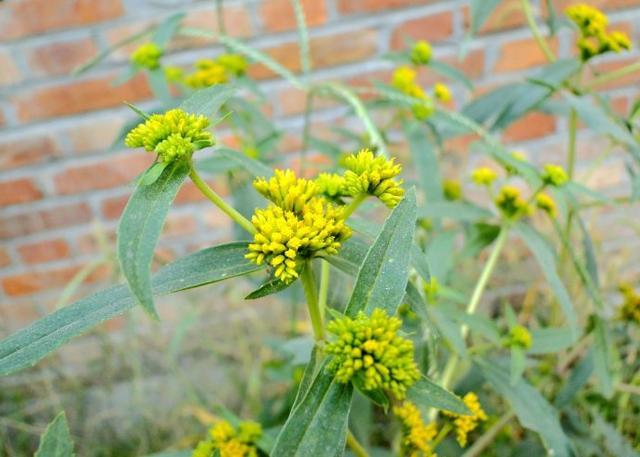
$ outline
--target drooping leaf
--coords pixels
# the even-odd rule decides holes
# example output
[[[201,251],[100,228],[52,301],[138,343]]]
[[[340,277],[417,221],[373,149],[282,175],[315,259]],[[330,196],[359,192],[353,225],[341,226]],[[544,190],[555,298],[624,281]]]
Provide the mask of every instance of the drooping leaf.
[[[350,300],[345,311],[347,315],[354,316],[360,311],[370,314],[376,308],[382,308],[394,315],[405,294],[408,277],[416,218],[416,205],[415,188],[406,193],[405,197],[387,218],[378,236],[369,250],[359,271]]]
[[[180,108],[186,112],[206,116],[210,119],[215,119],[222,105],[234,94],[235,90],[234,86],[227,84],[219,84],[207,88],[201,89],[195,92],[189,97],[181,103]]]
[[[345,447],[349,412],[353,393],[353,389],[351,383],[343,384],[334,381],[333,376],[327,372],[324,364],[319,369],[316,376],[305,395],[298,404],[291,412],[276,440],[270,455],[279,456],[302,457],[312,456],[317,457],[334,457],[341,454]]]
[[[469,410],[461,399],[454,394],[441,387],[429,379],[424,376],[410,387],[407,392],[407,398],[424,411],[433,408],[444,410],[460,414],[469,414]]]
[[[117,243],[118,247],[118,256],[123,273],[132,292],[139,302],[148,313],[157,317],[153,301],[150,267],[156,245],[169,208],[189,171],[189,165],[183,161],[175,161],[166,167],[158,179],[150,185],[138,185],[129,200],[122,214],[118,229]]]
[[[31,366],[72,338],[81,334],[101,323],[119,315],[135,306],[136,302],[126,285],[116,285],[76,302],[42,318],[0,342],[0,375],[6,375]],[[163,295],[201,286],[254,272],[263,268],[248,261],[244,256],[247,251],[247,242],[237,242],[205,249],[177,260],[160,269],[152,279],[152,290],[155,295]]]
[[[409,143],[413,162],[416,168],[416,173],[420,182],[420,186],[423,191],[428,203],[442,200],[443,196],[442,189],[442,182],[437,159],[434,149],[422,125],[416,122],[404,124],[404,131]]]
[[[74,450],[74,444],[70,432],[66,417],[64,412],[60,412],[48,426],[42,435],[38,449],[33,457],[72,457],[75,455]]]
[[[150,185],[157,181],[160,176],[164,170],[169,164],[165,162],[156,162],[148,169],[143,173],[140,179],[141,185]]]
[[[558,273],[555,254],[546,241],[536,230],[528,225],[522,224],[517,224],[515,228],[517,232],[528,247],[538,262],[549,285],[560,305],[567,321],[567,322],[574,342],[578,335],[578,326],[577,317],[569,294]]]
[[[566,382],[556,396],[554,404],[558,408],[563,408],[569,404],[579,390],[585,385],[592,374],[594,369],[593,358],[593,354],[591,350],[573,369]]]
[[[438,60],[432,60],[427,66],[435,72],[440,74],[452,80],[452,81],[460,83],[470,90],[473,90],[473,83],[467,78],[465,74],[456,68]]]
[[[151,38],[153,42],[161,48],[165,49],[178,30],[181,22],[185,15],[186,14],[182,12],[171,15],[158,25],[154,31]]]
[[[495,363],[488,361],[480,361],[479,364],[486,379],[500,395],[507,399],[515,412],[522,426],[537,432],[542,440],[547,450],[557,457],[572,457],[576,455],[570,442],[563,430],[559,420],[558,413],[537,390],[521,378],[513,385],[511,385],[509,372]]]

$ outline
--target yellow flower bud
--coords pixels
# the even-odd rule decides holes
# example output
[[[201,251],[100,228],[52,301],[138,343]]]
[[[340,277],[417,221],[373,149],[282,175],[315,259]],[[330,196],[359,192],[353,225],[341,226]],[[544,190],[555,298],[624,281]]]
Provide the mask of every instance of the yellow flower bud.
[[[454,418],[454,425],[456,429],[456,439],[461,447],[465,447],[468,440],[468,434],[476,428],[480,421],[486,421],[488,418],[481,406],[475,393],[469,392],[463,397],[463,401],[472,414],[468,415],[461,415],[444,410],[444,414],[450,417]]]
[[[185,84],[193,89],[203,88],[219,84],[225,84],[228,80],[228,73],[224,66],[212,59],[201,59],[196,62],[196,71],[185,77]]]
[[[478,185],[483,186],[489,187],[497,178],[497,173],[493,169],[486,167],[481,167],[474,170],[473,171],[471,176],[473,181]]]
[[[217,58],[217,62],[230,74],[234,76],[241,76],[245,74],[248,64],[242,55],[236,54],[222,54]]]
[[[435,457],[432,443],[437,435],[437,426],[435,422],[430,423],[426,426],[421,417],[420,412],[416,405],[408,401],[404,401],[402,404],[393,408],[393,413],[398,417],[402,424],[402,455],[416,457]]]
[[[622,321],[635,323],[636,325],[640,325],[640,295],[628,284],[619,285],[619,288],[624,297],[624,301],[618,313],[619,317]]]
[[[367,149],[363,149],[356,154],[352,154],[344,159],[344,165],[347,170],[344,174],[345,185],[345,189],[348,194],[354,196],[365,194],[376,196],[387,206],[391,208],[395,207],[402,199],[404,195],[404,191],[401,185],[403,181],[394,179],[401,171],[401,166],[394,163],[394,159],[387,159],[381,156],[374,156],[373,152]]]
[[[517,325],[510,329],[508,337],[504,340],[504,345],[508,347],[518,347],[524,349],[529,349],[532,344],[532,336],[526,327],[521,325]]]
[[[536,196],[536,206],[540,209],[547,213],[550,217],[555,217],[557,213],[557,208],[555,202],[552,197],[545,193],[541,193]]]
[[[456,180],[447,179],[443,181],[443,190],[444,196],[447,200],[454,201],[462,199],[462,188],[460,182]]]
[[[160,67],[160,59],[163,54],[163,50],[154,43],[150,42],[138,47],[132,54],[130,60],[133,65],[139,68],[142,68],[150,70],[154,70]]]
[[[199,442],[191,457],[210,457],[213,455],[220,455],[220,457],[258,457],[258,451],[255,443],[262,437],[262,429],[259,423],[253,422],[241,422],[237,430],[228,421],[220,421],[210,429],[209,434],[211,439]]]
[[[432,49],[431,45],[427,42],[422,40],[415,43],[411,51],[411,61],[416,65],[425,65],[429,63],[431,59],[432,55]]]
[[[496,205],[507,218],[514,218],[529,214],[530,210],[528,203],[521,195],[519,189],[510,185],[506,185],[501,188],[499,193],[495,200]]]
[[[436,83],[433,89],[435,98],[441,102],[446,103],[452,100],[452,95],[450,90],[448,86],[442,83]]]
[[[294,212],[298,214],[302,212],[306,204],[319,193],[315,182],[301,178],[297,178],[295,174],[292,170],[275,170],[274,175],[268,181],[263,177],[255,179],[253,184],[255,189],[266,198],[285,210]]]
[[[568,177],[564,169],[560,166],[552,164],[545,164],[542,179],[546,184],[558,187],[562,186],[568,182]]]

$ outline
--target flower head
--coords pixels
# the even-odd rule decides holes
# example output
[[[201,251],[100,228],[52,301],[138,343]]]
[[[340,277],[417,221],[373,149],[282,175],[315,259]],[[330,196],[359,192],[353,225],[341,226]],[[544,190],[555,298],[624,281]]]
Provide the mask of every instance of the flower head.
[[[135,67],[151,70],[156,69],[160,67],[160,59],[163,54],[163,50],[155,43],[150,42],[140,45],[132,54],[130,60]]]
[[[443,192],[444,196],[447,200],[454,201],[462,199],[462,187],[459,181],[450,179],[443,180]]]
[[[545,183],[549,185],[558,187],[562,186],[567,183],[569,179],[564,169],[560,166],[552,164],[545,164],[542,178]]]
[[[506,347],[516,347],[524,349],[530,349],[532,342],[532,336],[528,329],[521,325],[516,325],[511,328],[508,335],[503,342]]]
[[[253,422],[241,422],[236,430],[228,421],[220,421],[209,430],[209,439],[199,442],[191,457],[212,457],[217,451],[221,457],[258,457],[258,452],[255,443],[262,437],[262,429],[259,423]]]
[[[183,81],[184,77],[184,71],[181,67],[173,66],[168,66],[164,68],[165,79],[169,82],[178,83]]]
[[[319,193],[316,183],[313,181],[301,178],[297,178],[295,174],[292,170],[275,170],[274,176],[268,180],[263,177],[256,179],[253,184],[255,189],[266,198],[285,210],[292,211],[297,214],[301,214],[307,203]]]
[[[461,447],[465,447],[468,440],[468,434],[476,428],[480,421],[486,421],[488,418],[480,404],[476,394],[472,392],[468,392],[463,398],[463,401],[472,414],[468,415],[461,415],[447,411],[443,411],[445,415],[449,416],[454,418],[454,425],[456,429],[456,439]]]
[[[392,86],[402,92],[406,94],[412,94],[415,90],[416,82],[415,82],[417,74],[416,71],[409,67],[405,66],[401,67],[398,67],[394,72],[392,76]]]
[[[613,31],[607,35],[603,40],[604,52],[611,51],[617,53],[621,52],[624,50],[630,50],[632,46],[631,41],[627,35],[621,32],[617,31]]]
[[[149,117],[142,123],[129,132],[125,139],[125,144],[131,148],[142,147],[148,151],[155,151],[163,162],[168,162],[178,158],[190,157],[194,151],[212,145],[214,141],[211,133],[205,130],[209,125],[209,121],[206,116],[190,114],[178,108],[167,111],[163,114],[155,114]]]
[[[607,52],[613,52],[617,53],[631,49],[631,41],[627,35],[619,31],[607,32],[608,17],[596,8],[585,4],[577,4],[567,8],[566,13],[570,20],[574,22],[578,28],[580,34],[576,42],[583,61]]]
[[[450,90],[448,86],[442,83],[436,83],[433,88],[435,98],[441,102],[446,103],[452,100],[452,95]]]
[[[217,61],[228,73],[234,76],[241,76],[245,74],[248,64],[242,55],[236,54],[223,54],[217,57]]]
[[[346,188],[346,181],[344,177],[340,175],[331,173],[320,173],[317,177],[315,181],[317,189],[317,193],[325,196],[331,199],[335,200],[348,195]]]
[[[344,165],[347,170],[344,174],[345,188],[349,195],[355,196],[365,194],[376,196],[387,206],[391,208],[395,207],[402,199],[404,195],[404,191],[401,185],[403,181],[394,179],[401,171],[401,165],[394,163],[394,159],[387,159],[381,156],[374,156],[373,152],[367,149],[363,149],[356,154],[349,155],[344,160]]]
[[[619,289],[623,296],[624,300],[623,304],[619,310],[619,316],[621,320],[628,322],[634,322],[638,325],[640,325],[640,296],[629,284],[620,284]]]
[[[333,356],[327,368],[334,373],[338,382],[346,383],[356,378],[362,382],[364,390],[374,390],[383,389],[391,392],[393,396],[399,399],[404,398],[407,389],[421,376],[414,359],[414,348],[411,340],[398,335],[402,322],[396,317],[388,316],[384,310],[377,308],[370,317],[361,312],[354,318],[347,316],[331,321],[326,328],[337,338],[326,345],[326,354]]]
[[[433,451],[432,442],[437,434],[437,427],[435,422],[432,422],[427,425],[422,420],[419,409],[412,403],[405,400],[402,404],[393,408],[393,413],[398,417],[402,424],[402,455],[414,457],[431,457],[436,455]]]
[[[415,43],[411,51],[410,57],[412,62],[416,65],[425,65],[429,63],[431,59],[432,55],[432,46],[427,42],[422,40]]]
[[[495,200],[496,205],[508,219],[528,214],[530,210],[529,206],[526,200],[522,197],[518,188],[510,185],[506,185],[501,188],[499,193]]]
[[[536,206],[543,211],[547,213],[550,217],[555,217],[557,213],[557,209],[556,204],[552,197],[545,193],[539,193],[536,197]]]
[[[212,59],[201,59],[196,62],[196,71],[185,78],[185,84],[190,87],[195,89],[202,88],[225,83],[229,80],[226,68],[223,65]]]
[[[257,210],[252,218],[252,222],[257,231],[245,257],[259,265],[266,262],[273,267],[275,276],[287,284],[297,278],[306,260],[321,254],[336,254],[343,241],[350,237],[352,231],[344,222],[342,209],[334,206],[320,197],[315,197],[306,202],[299,213],[284,209],[275,205],[271,205],[264,209]]]
[[[488,167],[481,167],[474,170],[471,175],[472,179],[477,185],[489,187],[497,178],[497,173],[492,169]]]
[[[586,4],[577,4],[568,7],[565,11],[570,20],[574,22],[579,29],[582,35],[587,36],[599,36],[605,33],[606,28],[608,24],[608,17],[596,8]]]
[[[429,118],[434,112],[434,108],[430,100],[429,102],[417,103],[412,106],[412,111],[417,120],[425,120]]]

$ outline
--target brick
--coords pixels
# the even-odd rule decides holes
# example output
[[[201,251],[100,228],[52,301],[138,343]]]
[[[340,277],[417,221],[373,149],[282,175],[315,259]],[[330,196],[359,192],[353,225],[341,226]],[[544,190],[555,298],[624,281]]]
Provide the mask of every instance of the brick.
[[[376,12],[388,9],[394,9],[434,2],[431,0],[338,0],[338,9],[340,13],[344,14],[361,13]]]
[[[501,48],[499,57],[495,67],[495,71],[500,72],[506,72],[522,70],[533,67],[542,65],[547,63],[547,59],[539,47],[536,41],[532,38],[526,38],[505,43]],[[557,52],[558,44],[557,38],[548,41],[553,52]]]
[[[184,236],[194,234],[197,229],[197,221],[192,215],[181,215],[179,216],[169,216],[167,219],[163,228],[163,236]]]
[[[48,43],[29,49],[26,54],[26,58],[29,65],[34,74],[41,76],[51,76],[71,73],[77,67],[86,62],[96,55],[98,51],[96,44],[92,38],[84,38],[78,40]]]
[[[118,219],[122,213],[124,209],[129,198],[129,194],[124,196],[115,197],[104,200],[101,204],[101,210],[102,214],[106,219],[111,220]]]
[[[65,205],[51,206],[46,209],[38,211],[33,211],[0,218],[0,239],[7,239],[24,236],[42,231],[78,225],[89,222],[92,217],[91,211],[89,207],[85,202]]]
[[[178,192],[174,204],[180,205],[200,202],[206,200],[200,191],[191,181],[184,183]],[[223,197],[227,196],[229,193],[228,189],[224,181],[218,180],[205,179],[210,187],[218,194]]]
[[[593,79],[594,75],[604,74],[621,68],[630,64],[638,62],[636,56],[631,58],[627,58],[594,64],[591,68],[593,69],[593,74],[587,74],[584,80],[588,82]],[[597,91],[609,90],[622,87],[629,86],[637,87],[640,79],[640,69],[624,76],[597,86]]]
[[[76,123],[70,128],[64,131],[63,135],[68,138],[75,153],[104,152],[108,150],[113,144],[121,130],[125,122],[124,117],[110,116],[92,119],[84,123]]]
[[[151,93],[145,77],[141,74],[122,85],[115,87],[111,84],[113,77],[106,77],[56,85],[37,89],[19,94],[14,99],[14,104],[18,117],[21,121],[26,122],[92,111],[121,105],[125,101],[132,102],[150,98]]]
[[[239,38],[252,36],[254,29],[249,14],[244,6],[225,6],[223,16],[227,35]],[[194,10],[189,12],[183,21],[184,27],[192,27],[215,31],[218,29],[218,21],[215,9],[209,9],[205,10]],[[216,41],[215,39],[199,38],[192,38],[178,37],[172,44],[172,48],[177,49],[183,49],[187,47],[194,47],[206,45]]]
[[[117,45],[121,42],[141,32],[154,26],[154,21],[145,19],[143,20],[116,25],[108,29],[103,33],[108,46],[113,47]],[[140,45],[142,41],[135,41],[135,42],[120,46],[112,52],[110,57],[113,59],[118,60],[128,59],[132,52]]]
[[[0,128],[4,126],[6,123],[6,118],[3,111],[1,109],[0,112]]]
[[[526,115],[512,124],[504,131],[503,138],[506,142],[516,142],[529,140],[551,134],[556,130],[555,118],[553,116],[537,112],[533,112]]]
[[[116,18],[123,14],[123,8],[120,0],[99,1],[93,0],[22,0],[18,1],[5,2],[0,10],[0,41],[14,39],[43,33],[48,31],[88,25]]]
[[[0,267],[4,267],[9,265],[11,263],[11,259],[6,249],[2,247],[0,247]]]
[[[64,239],[58,238],[54,239],[31,243],[18,246],[17,250],[23,262],[31,264],[43,263],[68,258],[70,254],[70,248],[68,244]]]
[[[499,3],[497,7],[480,30],[479,34],[487,34],[521,27],[526,24],[526,19],[521,6],[520,0],[505,0]],[[464,25],[465,29],[469,29],[470,25],[470,10],[466,5],[463,9],[464,19]]]
[[[405,40],[425,40],[431,42],[437,42],[451,37],[453,33],[453,12],[447,11],[415,19],[410,20],[400,24],[394,28],[391,40],[391,47],[394,49],[402,49],[406,47]]]
[[[51,137],[47,136],[32,136],[11,140],[11,139],[0,142],[0,170],[7,170],[37,163],[49,159],[58,154],[59,150],[57,145]]]
[[[374,55],[377,49],[377,34],[375,30],[366,29],[357,31],[313,38],[310,42],[311,51],[315,68],[324,68],[358,61]],[[293,71],[300,71],[298,44],[292,42],[264,50],[270,56],[287,68]],[[261,64],[250,66],[249,75],[258,79],[267,79],[275,76],[273,72]]]
[[[26,203],[38,200],[42,198],[42,193],[34,182],[34,181],[28,178],[21,178],[12,180],[0,182],[0,207]]]
[[[53,177],[56,193],[64,195],[73,194],[94,190],[111,188],[124,185],[130,182],[154,161],[153,154],[141,153],[131,153],[123,156],[112,157],[100,162],[76,167],[65,170],[57,174]]]
[[[265,27],[269,32],[279,32],[294,29],[296,26],[295,14],[290,0],[271,0],[262,3],[261,10],[262,19]],[[312,27],[324,24],[327,19],[327,14],[326,5],[324,0],[303,0],[301,2],[305,17],[307,26]]]
[[[16,65],[14,60],[8,52],[4,51],[0,51],[0,86],[5,86],[13,84],[21,80],[21,75]]]
[[[2,280],[2,285],[5,292],[8,296],[15,297],[28,295],[44,291],[50,289],[63,288],[81,270],[83,266],[76,266],[23,273],[4,277]],[[104,267],[97,269],[88,275],[86,279],[83,283],[87,284],[106,279],[108,272],[108,268]]]

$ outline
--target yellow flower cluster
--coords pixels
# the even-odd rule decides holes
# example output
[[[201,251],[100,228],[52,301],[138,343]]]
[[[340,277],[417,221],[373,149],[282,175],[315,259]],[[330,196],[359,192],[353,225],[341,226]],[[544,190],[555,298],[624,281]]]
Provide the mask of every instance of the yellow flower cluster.
[[[183,81],[184,75],[184,71],[181,67],[173,66],[168,66],[164,68],[165,79],[169,82],[174,83],[179,83]]]
[[[640,296],[629,284],[621,284],[619,289],[625,299],[621,308],[620,307],[619,315],[622,320],[629,322],[634,322],[640,326]]]
[[[452,95],[450,90],[448,86],[442,83],[436,83],[433,88],[435,98],[441,102],[446,103],[452,100]]]
[[[240,423],[238,429],[234,428],[228,421],[220,421],[209,430],[209,439],[199,442],[191,457],[212,457],[215,455],[222,457],[257,457],[258,453],[255,443],[262,437],[262,429],[259,423],[249,421]]]
[[[444,196],[447,200],[454,201],[462,199],[462,187],[459,181],[449,179],[443,180],[443,192]]]
[[[202,88],[224,83],[228,82],[231,78],[241,76],[246,72],[247,62],[242,56],[234,54],[224,54],[215,59],[200,59],[195,63],[196,70],[184,78],[185,84],[192,88]]]
[[[521,195],[519,189],[510,185],[506,185],[501,188],[499,193],[495,200],[496,205],[506,217],[513,218],[528,214],[530,210],[528,203]]]
[[[155,43],[150,42],[141,45],[133,52],[130,58],[131,63],[136,67],[150,70],[154,70],[160,67],[160,59],[163,54],[163,50]]]
[[[346,383],[357,377],[362,380],[364,390],[374,390],[383,389],[389,391],[395,398],[403,399],[408,388],[421,376],[414,359],[414,349],[412,341],[397,335],[402,323],[397,317],[388,316],[384,310],[377,308],[370,317],[361,312],[354,318],[344,317],[331,321],[327,327],[328,331],[338,338],[327,344],[325,349],[327,354],[333,356],[328,366],[339,382]]]
[[[497,178],[497,173],[492,169],[488,167],[481,167],[476,169],[472,171],[471,177],[474,183],[478,185],[483,186],[489,187]]]
[[[536,196],[536,206],[543,211],[547,213],[550,217],[555,217],[557,213],[557,209],[556,204],[552,197],[545,193],[541,193]]]
[[[396,69],[393,74],[391,85],[407,96],[413,97],[422,100],[411,107],[414,114],[420,121],[432,115],[433,109],[431,101],[424,91],[416,81],[416,71],[409,67],[404,66]]]
[[[209,125],[207,117],[188,113],[177,108],[168,111],[163,114],[155,114],[149,117],[142,123],[129,132],[125,139],[126,146],[134,148],[142,147],[146,150],[158,153],[160,160],[164,162],[169,162],[179,158],[189,158],[194,151],[210,146],[214,143],[212,134],[205,130]]]
[[[257,178],[253,184],[255,189],[266,198],[284,210],[296,213],[301,213],[309,201],[318,194],[318,188],[315,182],[301,178],[296,177],[295,173],[291,170],[275,170],[274,176],[267,180],[264,178]]]
[[[344,177],[338,174],[330,173],[320,173],[317,177],[315,181],[317,188],[317,193],[333,200],[337,200],[344,196],[348,196],[348,192],[346,190],[346,181]]]
[[[387,206],[391,208],[395,207],[402,199],[404,195],[404,191],[401,185],[403,181],[394,179],[401,171],[401,166],[394,163],[394,159],[387,159],[381,156],[375,157],[373,152],[367,149],[363,149],[356,154],[352,154],[344,159],[343,164],[347,170],[344,174],[345,185],[344,187],[348,195],[355,196],[366,194],[372,195],[378,198]]]
[[[432,55],[432,46],[427,42],[422,40],[415,43],[411,51],[410,57],[413,64],[418,65],[425,65],[429,63],[431,59]]]
[[[542,179],[546,184],[558,187],[562,186],[568,182],[568,177],[564,169],[560,166],[552,164],[545,164]]]
[[[509,333],[507,337],[504,341],[504,345],[507,347],[518,347],[524,349],[529,349],[532,344],[532,336],[526,327],[520,325],[516,325],[510,329]]]
[[[574,22],[579,29],[580,35],[576,43],[581,54],[581,58],[585,61],[593,57],[610,51],[618,53],[622,51],[631,49],[631,42],[628,36],[621,32],[616,31],[607,33],[608,17],[596,8],[586,4],[577,4],[571,6],[566,9],[566,13],[570,20]]]
[[[408,401],[404,401],[401,405],[393,407],[393,412],[400,420],[402,424],[402,451],[401,455],[404,457],[436,457],[433,450],[432,443],[437,434],[437,427],[435,422],[432,422],[427,425],[423,422],[418,409],[414,404]]]
[[[249,252],[245,257],[259,265],[265,261],[275,269],[274,273],[282,282],[289,283],[298,277],[305,261],[315,256],[323,254],[336,254],[343,241],[350,237],[351,231],[344,221],[342,208],[336,207],[318,196],[309,200],[299,212],[284,209],[275,205],[271,205],[265,209],[257,210],[252,218],[252,222],[256,230],[253,241],[249,246]]]
[[[468,415],[461,415],[447,411],[443,411],[445,415],[454,418],[454,425],[456,429],[456,439],[461,447],[465,447],[468,441],[468,434],[476,428],[480,421],[486,421],[488,418],[480,404],[476,394],[472,392],[468,392],[463,398],[463,401],[472,414]]]

